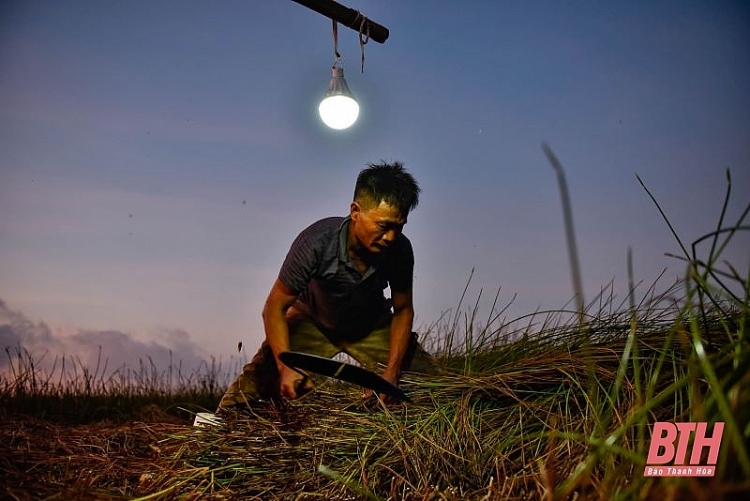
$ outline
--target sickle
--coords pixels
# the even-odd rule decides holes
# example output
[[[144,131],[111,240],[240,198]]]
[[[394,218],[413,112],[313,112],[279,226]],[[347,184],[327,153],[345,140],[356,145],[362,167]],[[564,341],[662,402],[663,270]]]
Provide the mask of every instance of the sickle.
[[[357,366],[323,357],[299,352],[284,352],[279,355],[279,359],[286,365],[298,371],[304,370],[328,377],[355,384],[372,390],[379,394],[385,394],[399,402],[404,401],[409,402],[411,401],[401,389],[374,373]]]

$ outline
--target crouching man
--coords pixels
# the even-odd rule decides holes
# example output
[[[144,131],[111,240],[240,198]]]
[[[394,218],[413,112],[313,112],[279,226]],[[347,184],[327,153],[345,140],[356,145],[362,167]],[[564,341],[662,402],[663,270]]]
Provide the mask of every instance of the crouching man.
[[[381,376],[396,386],[403,370],[427,373],[434,372],[434,365],[428,353],[420,346],[412,329],[414,314],[412,291],[414,259],[411,243],[402,232],[410,212],[417,206],[420,189],[412,175],[399,162],[371,164],[359,173],[348,216],[321,219],[302,231],[294,241],[266,300],[263,312],[265,339],[258,352],[229,387],[220,402],[219,410],[239,409],[261,398],[297,398],[311,389],[311,381],[279,361],[279,354],[286,351],[296,351],[330,358],[344,351],[370,370],[376,370],[381,363],[385,368]],[[391,299],[385,299],[383,291],[390,285]]]

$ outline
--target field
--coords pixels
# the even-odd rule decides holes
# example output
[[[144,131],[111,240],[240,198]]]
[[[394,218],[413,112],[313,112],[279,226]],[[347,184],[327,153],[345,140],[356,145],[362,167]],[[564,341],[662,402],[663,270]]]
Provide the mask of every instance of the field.
[[[86,369],[70,361],[53,373],[43,373],[22,349],[6,349],[12,372],[0,381],[0,499],[389,499],[398,500],[587,499],[722,500],[750,498],[750,282],[726,262],[719,267],[721,252],[742,227],[747,210],[736,224],[725,228],[722,215],[718,228],[685,251],[686,277],[658,295],[655,287],[637,296],[631,283],[631,294],[618,304],[607,290],[590,303],[570,311],[540,312],[506,323],[498,306],[480,319],[477,307],[458,305],[454,315],[431,328],[432,350],[441,374],[428,378],[406,373],[402,385],[414,403],[397,405],[363,402],[356,387],[320,380],[315,391],[299,400],[260,404],[213,427],[191,427],[194,412],[214,409],[223,389],[220,369],[213,367],[187,377],[149,365],[105,377],[98,368]],[[644,472],[655,422],[725,423],[713,477],[649,477]],[[700,260],[695,251],[699,243],[709,243],[709,254]],[[703,447],[698,463],[709,464],[709,448]],[[676,448],[691,457],[692,443]]]

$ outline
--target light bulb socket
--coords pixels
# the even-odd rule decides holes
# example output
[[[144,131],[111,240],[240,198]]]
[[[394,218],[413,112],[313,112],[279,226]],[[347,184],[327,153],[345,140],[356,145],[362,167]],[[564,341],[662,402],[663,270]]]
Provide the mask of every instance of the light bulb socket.
[[[325,97],[340,95],[346,96],[354,99],[354,98],[344,78],[343,68],[338,66],[332,66],[332,76],[329,82]]]

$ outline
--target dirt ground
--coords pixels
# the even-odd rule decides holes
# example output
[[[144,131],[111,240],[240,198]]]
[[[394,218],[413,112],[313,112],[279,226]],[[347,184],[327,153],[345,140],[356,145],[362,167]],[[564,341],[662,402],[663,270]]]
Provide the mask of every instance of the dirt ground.
[[[104,423],[77,425],[69,425],[20,416],[6,416],[0,423],[0,499],[19,500],[34,500],[50,498],[65,500],[104,499],[128,499],[153,493],[154,482],[168,474],[174,465],[173,454],[160,448],[160,441],[171,434],[183,432],[191,425],[160,413],[150,416],[144,414],[144,420],[122,424]]]

